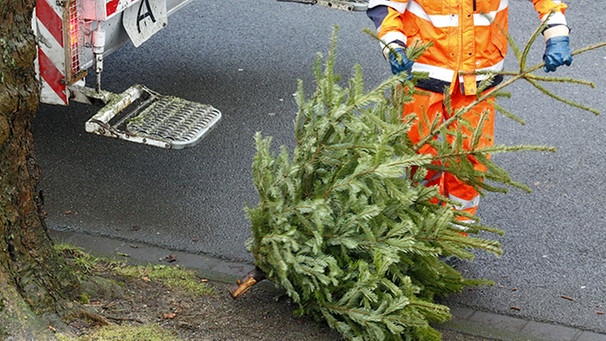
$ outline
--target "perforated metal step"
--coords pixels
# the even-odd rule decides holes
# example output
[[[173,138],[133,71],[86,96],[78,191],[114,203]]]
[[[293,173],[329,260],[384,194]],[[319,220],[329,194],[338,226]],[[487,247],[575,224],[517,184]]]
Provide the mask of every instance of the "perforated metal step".
[[[368,7],[368,0],[277,0],[280,2],[292,2],[304,4],[315,5],[320,5],[326,7],[343,10],[350,11],[365,11]]]
[[[368,0],[317,0],[317,4],[327,7],[332,8],[349,11],[360,11],[358,12],[365,11],[368,7]]]
[[[164,96],[150,90],[141,85],[134,85],[121,94],[115,94],[111,96],[109,102],[94,116],[86,122],[86,131],[100,135],[112,137],[164,148],[179,149],[196,145],[214,127],[221,117],[220,111],[210,105],[198,103],[171,96]]]

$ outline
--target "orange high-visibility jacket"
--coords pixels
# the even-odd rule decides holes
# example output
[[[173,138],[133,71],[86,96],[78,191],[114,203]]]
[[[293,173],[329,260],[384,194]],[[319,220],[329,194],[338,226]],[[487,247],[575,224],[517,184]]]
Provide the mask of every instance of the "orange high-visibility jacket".
[[[413,71],[428,72],[430,80],[420,81],[417,86],[442,93],[445,87],[455,83],[457,76],[462,88],[462,92],[467,95],[475,94],[477,86],[487,75],[473,73],[479,71],[501,71],[507,50],[508,0],[370,0],[367,13],[374,22],[377,28],[378,35],[384,45],[392,43],[413,45],[417,42],[433,44],[414,64]],[[564,14],[567,6],[558,0],[531,0],[541,20],[546,21],[549,26],[566,25]]]

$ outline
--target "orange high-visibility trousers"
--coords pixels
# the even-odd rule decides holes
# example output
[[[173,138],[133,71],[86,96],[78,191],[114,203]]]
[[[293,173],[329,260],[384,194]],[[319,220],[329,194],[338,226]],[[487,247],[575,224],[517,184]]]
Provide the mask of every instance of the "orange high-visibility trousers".
[[[447,110],[444,104],[445,94],[426,91],[418,88],[414,95],[414,100],[410,103],[405,103],[403,111],[403,119],[413,114],[417,117],[408,133],[410,140],[415,144],[428,135],[431,122],[437,119],[441,122],[449,118],[451,114]],[[439,173],[430,170],[426,177],[426,186],[438,186],[441,194],[458,203],[454,208],[475,215],[479,202],[479,193],[471,186],[465,183],[450,173]],[[463,149],[469,150],[473,130],[477,129],[483,115],[488,115],[484,119],[481,135],[477,148],[488,147],[494,145],[494,118],[495,110],[492,104],[493,98],[483,101],[464,114],[461,118],[469,123],[469,126],[462,125],[463,138]],[[466,96],[461,94],[456,85],[450,99],[453,114],[459,108],[465,107],[476,100],[476,96]],[[436,155],[436,150],[427,143],[419,149],[418,153]],[[473,163],[476,170],[486,172],[486,167],[471,156],[469,160]],[[450,127],[457,127],[461,122],[456,122]],[[441,137],[453,140],[453,136]]]

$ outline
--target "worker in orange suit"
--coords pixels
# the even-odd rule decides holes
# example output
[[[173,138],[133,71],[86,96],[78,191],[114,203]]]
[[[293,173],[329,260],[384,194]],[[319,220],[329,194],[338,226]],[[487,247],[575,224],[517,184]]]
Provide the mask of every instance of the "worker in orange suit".
[[[502,71],[507,50],[508,0],[370,0],[367,13],[376,26],[384,57],[389,61],[392,73],[427,72],[429,79],[418,79],[415,86],[422,91],[415,91],[414,100],[404,105],[403,116],[416,115],[415,123],[408,133],[413,144],[420,141],[429,134],[428,124],[435,119],[446,120],[450,114],[443,103],[446,92],[450,95],[453,112],[475,101],[479,83],[488,78],[488,71]],[[571,64],[572,58],[569,46],[569,31],[565,16],[566,5],[559,0],[532,0],[539,17],[546,24],[543,33],[546,44],[544,57],[546,72],[555,71],[559,66]],[[429,186],[438,185],[442,194],[456,203],[455,208],[474,216],[479,203],[479,193],[472,187],[451,174],[429,171],[424,182]],[[461,128],[465,139],[463,146],[469,150],[471,131],[477,128],[481,117],[486,114],[478,147],[488,147],[494,145],[494,107],[489,100],[485,100],[461,117],[470,124]],[[431,46],[414,62],[406,58],[406,48],[418,42],[424,44],[431,42]],[[435,155],[436,151],[427,144],[420,148],[419,153]],[[473,158],[469,158],[477,170],[486,172],[485,166]],[[502,81],[502,76],[497,75],[487,89],[494,87]],[[462,216],[459,220],[470,220]]]

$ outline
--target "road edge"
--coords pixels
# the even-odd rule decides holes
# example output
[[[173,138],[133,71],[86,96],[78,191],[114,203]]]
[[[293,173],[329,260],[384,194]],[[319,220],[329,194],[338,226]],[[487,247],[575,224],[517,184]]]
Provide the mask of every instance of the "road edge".
[[[233,283],[253,268],[253,264],[244,262],[236,262],[217,258],[201,254],[194,254],[187,252],[170,250],[138,242],[122,240],[108,237],[88,234],[74,231],[60,230],[49,228],[49,234],[55,242],[68,244],[79,247],[94,255],[122,261],[133,265],[148,264],[177,264],[185,268],[197,270],[202,277],[212,280],[227,283]],[[526,320],[509,316],[475,310],[467,307],[455,306],[450,306],[452,317],[450,321],[434,327],[465,334],[494,340],[513,341],[523,340],[534,341],[606,341],[606,335],[561,325]]]

